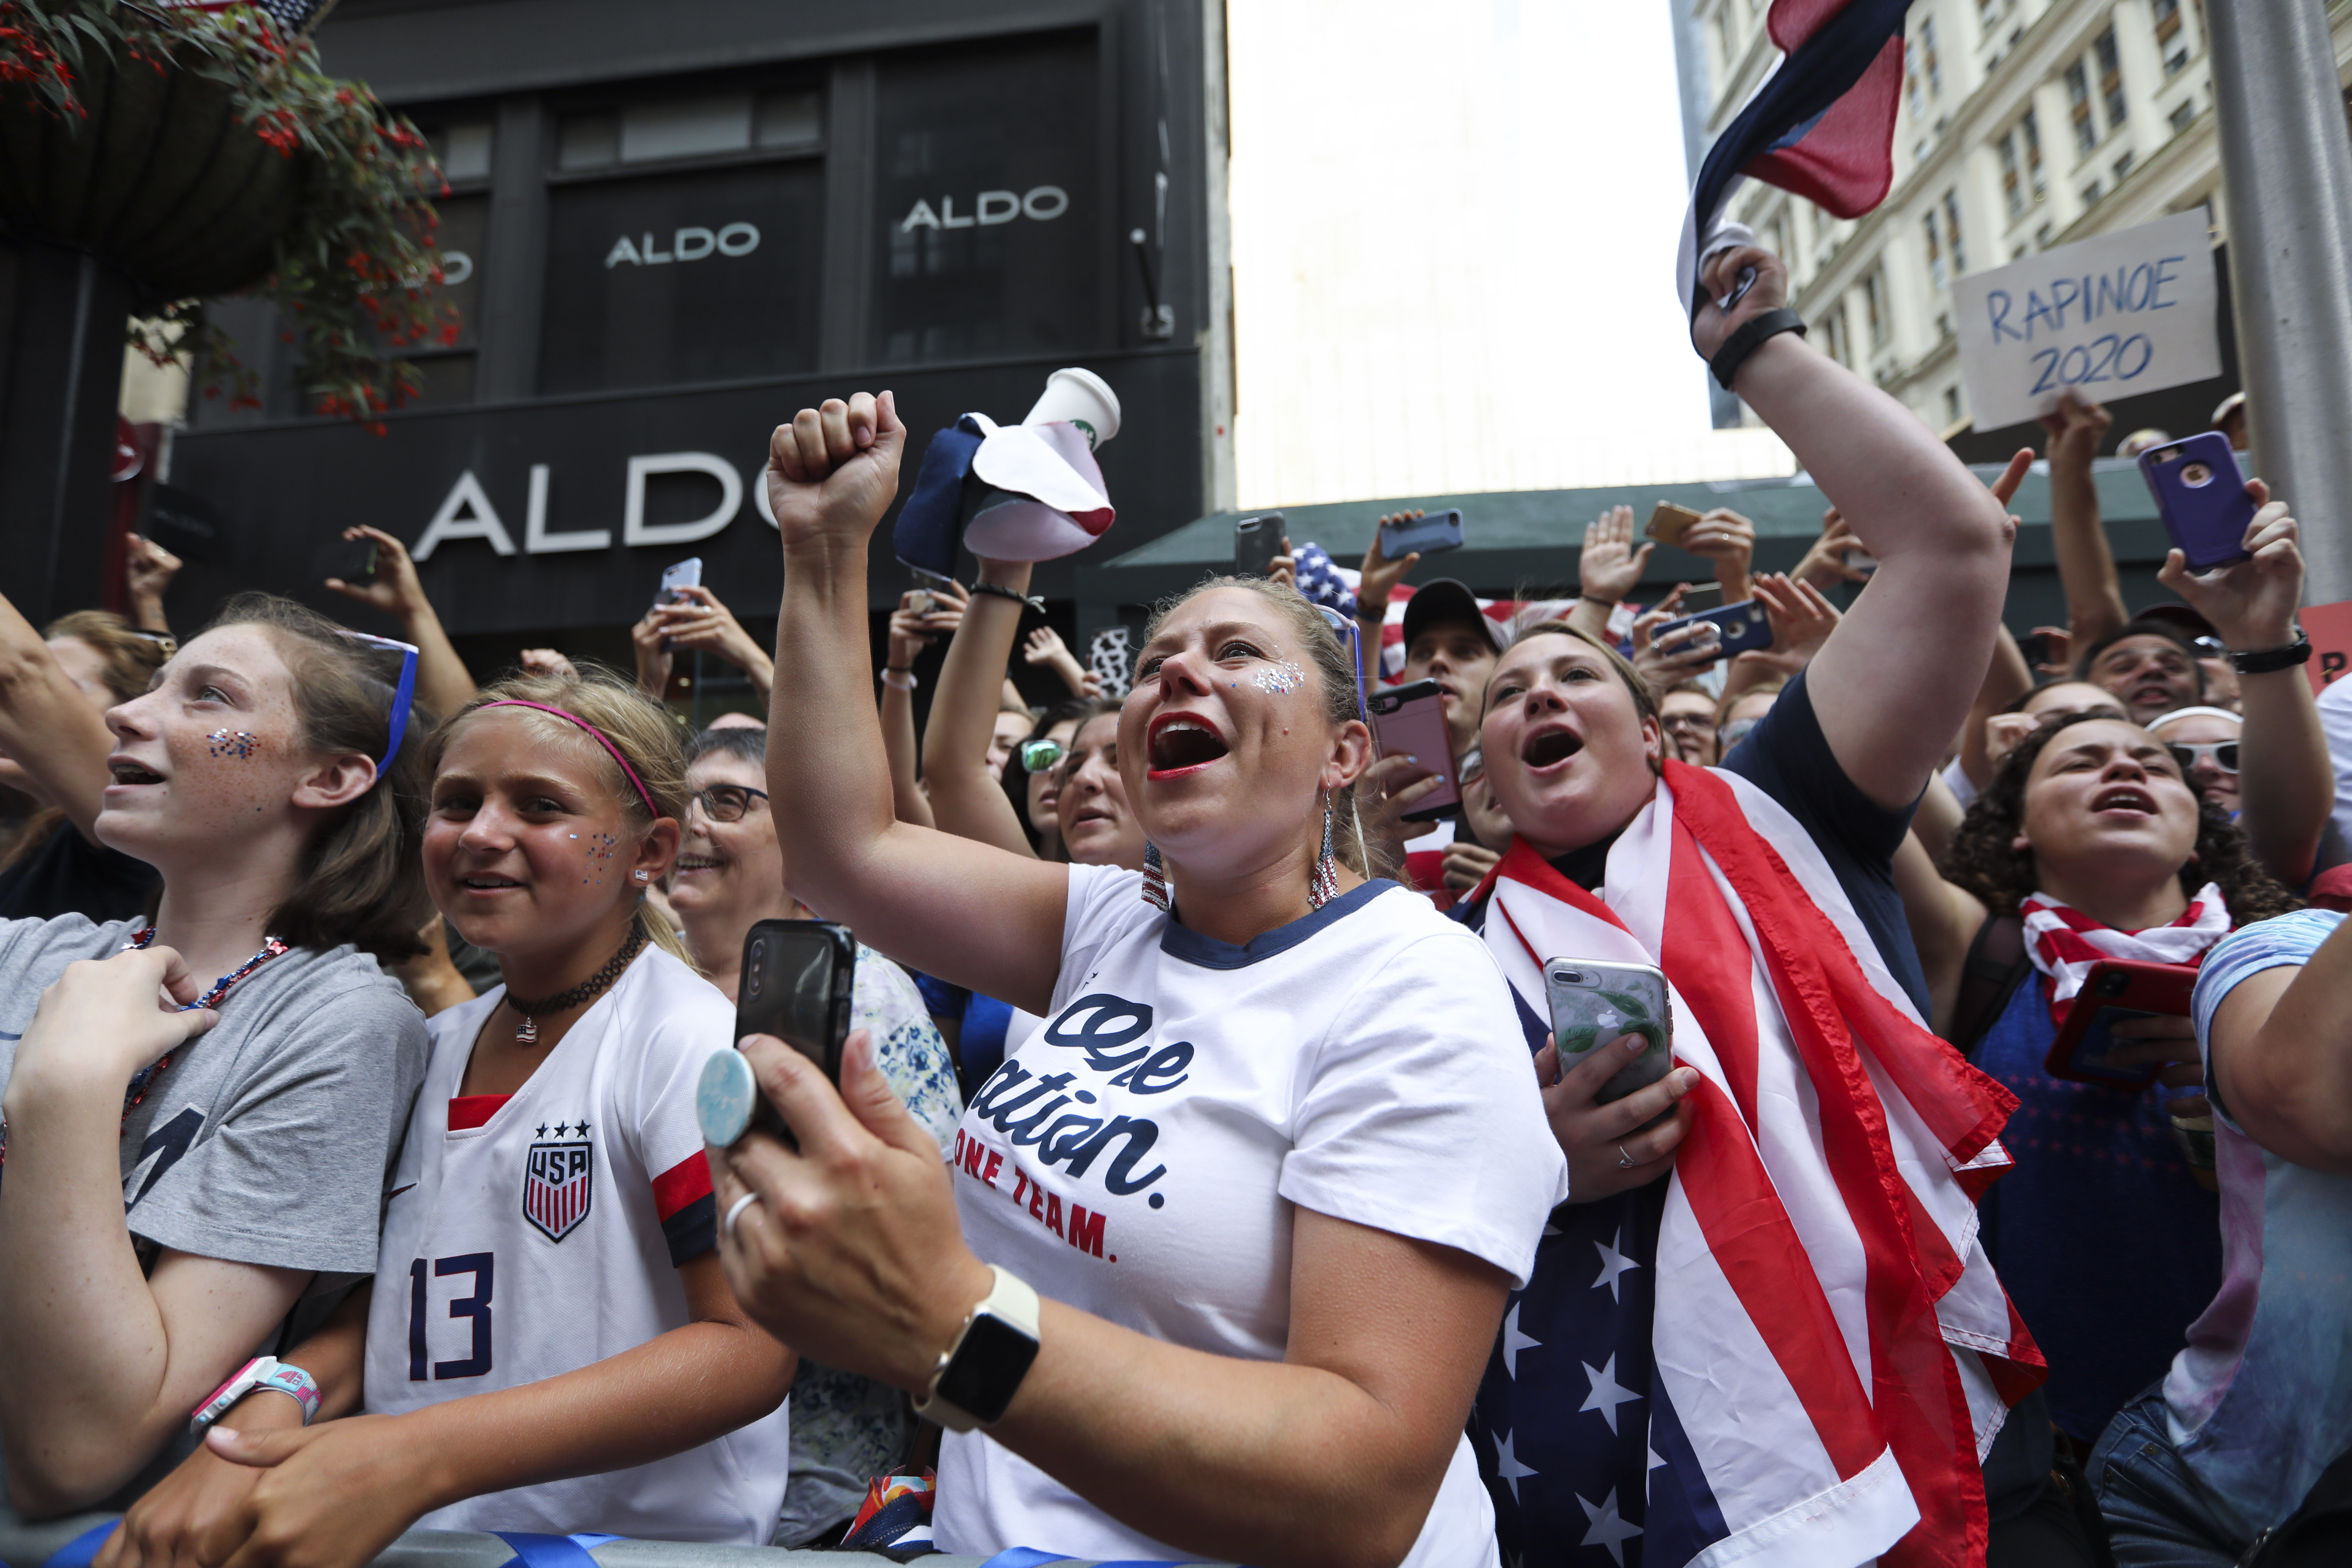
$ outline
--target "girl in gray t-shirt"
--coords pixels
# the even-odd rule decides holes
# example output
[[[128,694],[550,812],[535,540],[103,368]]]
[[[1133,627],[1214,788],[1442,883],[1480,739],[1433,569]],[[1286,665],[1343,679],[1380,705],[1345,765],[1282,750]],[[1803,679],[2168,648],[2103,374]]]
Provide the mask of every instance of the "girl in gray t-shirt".
[[[384,1178],[427,1054],[424,1019],[374,961],[414,954],[426,913],[418,856],[424,791],[414,769],[413,651],[359,637],[291,602],[247,594],[166,664],[147,693],[109,711],[114,746],[97,834],[106,845],[156,867],[164,882],[154,921],[96,924],[82,917],[0,922],[0,1426],[10,1504],[27,1516],[57,1514],[132,1495],[185,1450],[191,1411],[258,1352],[269,1352],[299,1300],[373,1270]],[[157,1005],[156,984],[166,977],[178,1011]]]

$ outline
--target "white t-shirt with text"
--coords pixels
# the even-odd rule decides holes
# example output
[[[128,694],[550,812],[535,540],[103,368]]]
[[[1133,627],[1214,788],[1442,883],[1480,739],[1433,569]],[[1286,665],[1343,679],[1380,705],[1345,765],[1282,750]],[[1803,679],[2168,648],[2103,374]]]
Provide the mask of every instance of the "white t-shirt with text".
[[[1549,1210],[1566,1195],[1566,1165],[1545,1120],[1506,984],[1477,938],[1394,882],[1367,883],[1318,911],[1237,947],[1193,932],[1142,901],[1139,873],[1073,865],[1059,976],[1048,1021],[1016,1044],[963,1115],[953,1156],[963,1234],[982,1259],[1005,1267],[1048,1297],[1154,1338],[1223,1356],[1277,1362],[1286,1351],[1294,1206],[1470,1253],[1524,1284]],[[1093,1560],[1169,1560],[1184,1554],[1121,1524],[983,1434],[945,1439],[934,1528],[941,1550],[983,1555],[1019,1545]],[[1492,1512],[1465,1438],[1458,1444],[1408,1567],[1494,1563]]]

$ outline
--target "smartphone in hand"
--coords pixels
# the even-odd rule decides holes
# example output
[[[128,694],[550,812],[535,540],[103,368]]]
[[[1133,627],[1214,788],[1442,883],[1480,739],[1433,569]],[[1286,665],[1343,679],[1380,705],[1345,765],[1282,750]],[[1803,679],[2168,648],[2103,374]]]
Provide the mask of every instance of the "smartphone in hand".
[[[701,586],[702,562],[700,557],[689,557],[668,567],[663,573],[656,602],[656,605],[670,605],[687,602],[688,596],[677,590]]]
[[[1287,526],[1284,512],[1275,511],[1238,520],[1234,526],[1234,574],[1262,577],[1269,574],[1272,562],[1282,553],[1282,542]]]
[[[1645,526],[1644,532],[1648,538],[1669,546],[1678,546],[1689,529],[1703,520],[1703,513],[1663,500],[1658,502]]]
[[[2137,459],[2172,543],[2180,549],[2191,572],[2202,573],[2250,558],[2243,539],[2257,510],[2226,435],[2209,430],[2144,450]]]
[[[313,576],[321,580],[331,577],[354,585],[372,582],[375,575],[379,546],[374,539],[363,535],[355,540],[334,539],[319,547],[314,555]]]
[[[768,920],[755,923],[745,936],[735,1026],[736,1041],[753,1035],[772,1035],[815,1062],[837,1089],[853,996],[856,942],[847,927],[830,921]],[[706,1142],[721,1148],[738,1141],[748,1127],[758,1127],[793,1147],[797,1146],[781,1114],[758,1088],[739,1048],[714,1052],[698,1085],[698,1112]]]
[[[1713,663],[1745,652],[1768,650],[1774,641],[1772,629],[1761,603],[1750,600],[1670,621],[1655,628],[1651,635],[1654,647],[1667,639],[1670,635],[1701,621],[1717,628],[1717,650]]]
[[[1544,983],[1562,1073],[1623,1035],[1639,1035],[1646,1047],[1604,1083],[1595,1098],[1598,1103],[1612,1102],[1661,1079],[1672,1068],[1672,1014],[1664,975],[1654,966],[1555,957],[1543,964]]]
[[[1367,710],[1377,755],[1407,755],[1415,758],[1417,772],[1400,781],[1399,787],[1434,773],[1442,779],[1440,785],[1403,816],[1406,821],[1428,821],[1449,815],[1461,802],[1458,776],[1454,776],[1450,733],[1443,710],[1443,689],[1435,680],[1424,680],[1367,693]]]
[[[1416,518],[1405,517],[1392,520],[1380,526],[1379,534],[1381,553],[1385,560],[1397,561],[1411,553],[1431,554],[1461,548],[1464,542],[1463,518],[1459,509],[1450,509]]]
[[[2094,963],[2074,998],[2045,1057],[2045,1070],[2057,1079],[2126,1090],[2142,1089],[2160,1075],[2161,1064],[2108,1064],[2109,1052],[2119,1043],[2111,1033],[2115,1025],[2127,1020],[2162,1016],[2188,1017],[2198,972],[2193,966],[2103,959]]]

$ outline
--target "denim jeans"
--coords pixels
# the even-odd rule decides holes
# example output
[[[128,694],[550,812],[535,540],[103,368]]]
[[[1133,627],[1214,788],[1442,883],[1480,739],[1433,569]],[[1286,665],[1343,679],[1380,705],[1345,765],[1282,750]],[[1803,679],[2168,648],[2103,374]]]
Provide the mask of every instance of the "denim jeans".
[[[2109,1529],[2112,1549],[2118,1568],[2231,1568],[2248,1543],[2232,1539],[2204,1501],[2204,1489],[2178,1453],[2169,1438],[2161,1381],[2125,1405],[2102,1435],[2085,1470]]]

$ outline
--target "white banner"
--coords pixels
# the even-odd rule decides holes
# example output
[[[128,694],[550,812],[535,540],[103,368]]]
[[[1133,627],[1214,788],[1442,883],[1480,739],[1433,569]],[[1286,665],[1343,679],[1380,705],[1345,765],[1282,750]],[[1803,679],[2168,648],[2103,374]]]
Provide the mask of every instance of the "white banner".
[[[2202,207],[2042,253],[2008,266],[1963,277],[1954,285],[1958,347],[1974,427],[1981,431],[2000,428],[2049,413],[2070,385],[2097,402],[2209,379],[2221,374],[2215,322],[2217,289],[2207,215]]]

